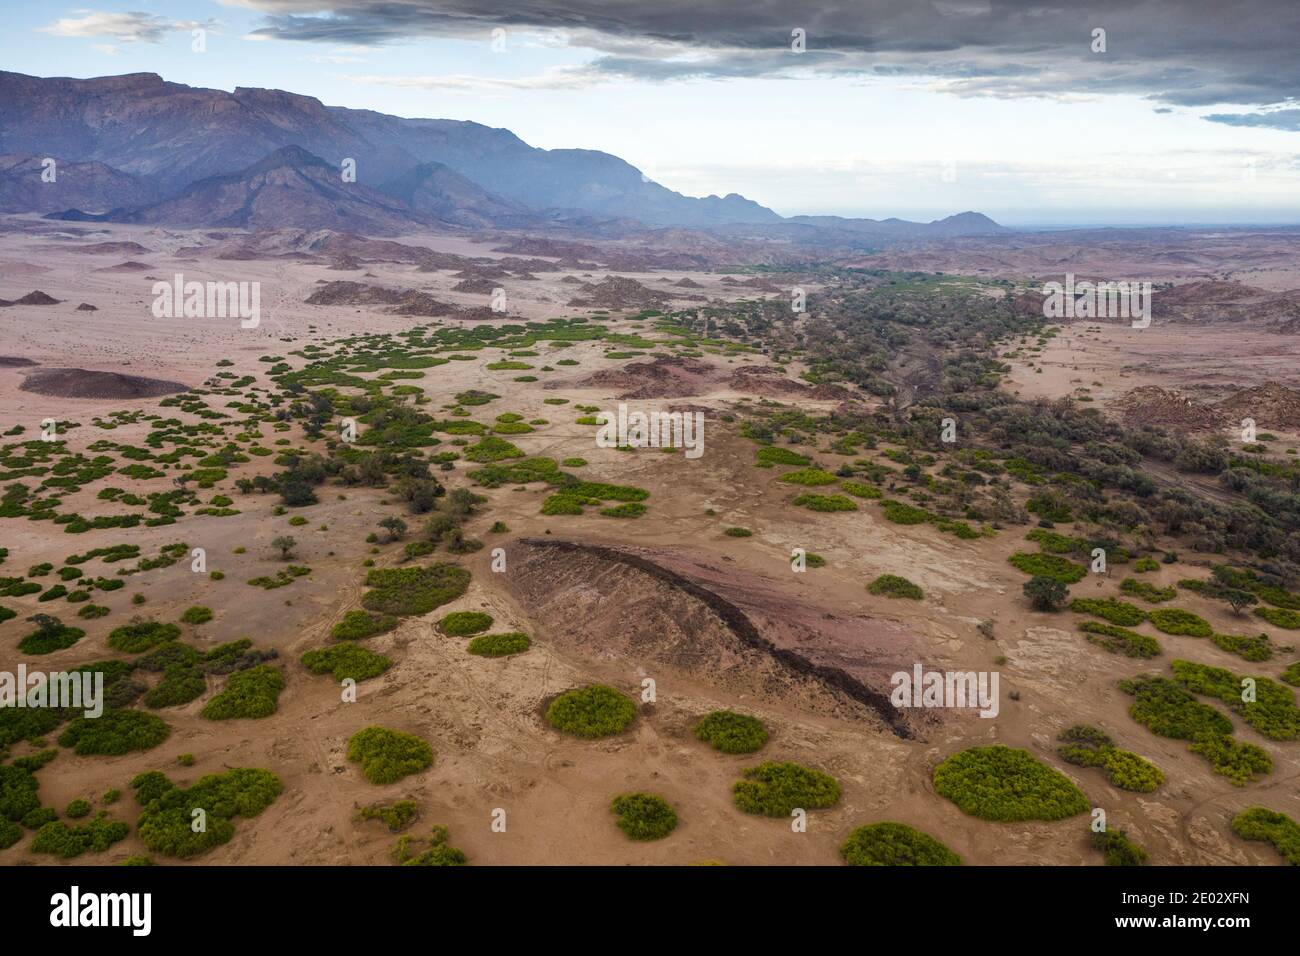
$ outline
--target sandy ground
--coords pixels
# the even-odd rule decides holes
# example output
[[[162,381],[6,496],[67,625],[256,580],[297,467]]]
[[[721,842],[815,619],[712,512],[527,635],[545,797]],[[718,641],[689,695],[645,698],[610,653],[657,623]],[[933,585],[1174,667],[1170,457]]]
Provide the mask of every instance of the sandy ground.
[[[936,762],[965,747],[996,742],[1027,748],[1067,775],[1160,863],[1278,863],[1272,848],[1235,839],[1227,825],[1235,811],[1260,802],[1300,819],[1300,745],[1270,743],[1237,720],[1237,738],[1264,746],[1276,763],[1262,783],[1235,788],[1179,742],[1157,738],[1132,721],[1116,681],[1183,656],[1243,672],[1251,667],[1204,641],[1162,636],[1166,656],[1145,664],[1106,654],[1073,630],[1067,616],[1028,612],[1007,555],[1024,547],[1022,528],[974,542],[886,522],[869,502],[857,513],[820,515],[787,506],[794,490],[753,465],[753,444],[711,421],[704,458],[596,448],[591,428],[572,424],[577,403],[610,405],[614,391],[543,388],[482,367],[499,355],[492,349],[475,361],[440,365],[419,382],[440,406],[465,387],[487,388],[503,397],[488,408],[552,422],[514,441],[529,454],[586,457],[585,477],[649,488],[649,512],[636,522],[538,515],[541,486],[487,490],[491,506],[467,528],[488,547],[464,559],[474,583],[460,600],[366,643],[396,663],[345,704],[331,679],[312,676],[297,662],[361,596],[365,539],[380,515],[397,511],[380,490],[327,488],[300,529],[273,515],[274,496],[231,494],[243,514],[232,518],[188,517],[172,528],[62,535],[43,522],[3,521],[8,570],[125,540],[150,553],[177,539],[205,549],[224,582],[190,572],[188,563],[138,575],[100,601],[113,609],[75,647],[38,659],[47,668],[103,658],[106,631],[130,618],[132,593],[145,594],[144,611],[168,621],[190,604],[210,604],[217,618],[186,635],[202,648],[243,636],[279,651],[287,681],[277,714],[265,720],[216,723],[197,716],[221,683],[211,677],[205,697],[162,713],[174,730],[165,744],[140,755],[80,758],[65,751],[40,775],[43,804],[58,807],[160,768],[182,783],[229,767],[262,766],[281,776],[286,791],[270,808],[198,864],[383,863],[395,839],[379,823],[353,823],[356,806],[409,796],[421,805],[414,833],[441,822],[474,864],[648,863],[836,864],[836,849],[850,828],[879,820],[907,821],[944,841],[970,863],[1096,865],[1101,856],[1087,846],[1086,815],[1057,823],[995,824],[968,817],[934,793],[929,778]],[[258,358],[361,332],[399,330],[427,322],[351,307],[304,306],[317,281],[360,276],[291,261],[176,261],[167,254],[195,237],[115,226],[111,238],[139,241],[155,254],[99,257],[32,251],[32,236],[0,235],[0,299],[40,288],[65,304],[0,309],[4,351],[46,364],[125,371],[199,384],[227,357],[235,374],[265,372]],[[685,665],[661,643],[634,644],[653,616],[697,614],[693,598],[665,593],[633,573],[576,585],[557,569],[514,560],[522,539],[546,536],[638,550],[736,601],[766,633],[876,676],[922,661],[927,668],[1000,670],[1004,700],[996,719],[952,715],[920,722],[917,740],[900,740],[879,722],[804,708],[794,696],[755,694]],[[1239,350],[1206,364],[1226,340],[1152,327],[1122,346],[1114,329],[1098,335],[1070,329],[1049,347],[1041,376],[1017,366],[1011,385],[1025,397],[1071,388],[1075,377],[1102,379],[1101,398],[1147,380],[1135,363],[1177,379],[1170,356],[1189,374],[1271,377]],[[794,833],[787,821],[748,817],[731,807],[730,784],[758,759],[793,759],[834,773],[845,789],[838,806],[811,814],[807,833]],[[234,322],[152,319],[147,275],[167,276],[181,268],[188,277],[262,281],[263,327],[244,331]],[[657,684],[628,734],[601,742],[576,741],[549,728],[539,717],[546,699],[574,685],[603,680],[639,697],[646,676]],[[1111,788],[1100,771],[1070,767],[1054,755],[1056,733],[1075,722],[1095,723],[1163,769],[1169,782],[1153,795],[1136,795]],[[373,723],[418,733],[434,746],[435,766],[388,787],[371,786],[343,756],[348,735]],[[499,661],[475,657],[432,627],[445,612],[463,609],[489,609],[497,630],[524,629],[535,642],[529,653]],[[694,717],[723,706],[766,719],[773,737],[760,755],[732,758],[712,751],[689,732]],[[682,823],[669,839],[632,844],[613,826],[608,800],[629,789],[656,791],[675,805]],[[17,390],[22,370],[0,369],[4,421],[79,420],[120,408],[155,408],[155,401],[104,403],[38,397]],[[268,542],[291,530],[312,576],[273,592],[243,582],[281,567]],[[535,318],[564,313],[569,290],[550,272],[512,299],[512,311]],[[424,288],[452,302],[451,277],[378,262],[364,266],[379,283]],[[921,604],[872,597],[864,584],[887,570],[926,588]],[[597,343],[563,349],[575,378],[609,364]],[[1248,629],[1241,620],[1190,596],[1179,602],[1232,634]],[[0,668],[14,666],[22,618],[0,625]],[[100,437],[139,442],[141,424],[106,433],[85,426],[70,437],[76,447]],[[823,554],[828,567],[795,575],[788,564],[794,546]],[[107,853],[77,862],[112,863],[145,850],[134,833]],[[97,273],[99,259],[143,258],[150,273]],[[1075,593],[1115,594],[1121,569],[1111,579],[1084,582]],[[725,410],[742,395],[721,390],[691,400]],[[26,853],[25,842],[0,854],[0,863],[51,862]],[[1246,344],[1256,363],[1275,361],[1262,339]],[[718,276],[692,275],[706,295],[721,293]],[[1146,577],[1164,585],[1189,572],[1179,566]],[[755,536],[738,540],[721,534],[731,524],[751,527]],[[489,570],[495,547],[505,548],[507,572]],[[554,596],[533,606],[518,597],[550,588]],[[375,560],[393,564],[401,545],[387,545]],[[135,822],[129,794],[113,815]],[[497,809],[507,814],[504,834],[490,828]],[[993,641],[976,630],[981,620],[994,621]],[[451,483],[465,484],[466,463],[458,462]],[[93,499],[98,483],[72,500],[81,506]],[[506,535],[486,532],[496,519],[510,526]],[[197,756],[191,769],[175,763],[183,752]],[[28,612],[33,597],[6,602]],[[100,311],[71,311],[82,300]]]

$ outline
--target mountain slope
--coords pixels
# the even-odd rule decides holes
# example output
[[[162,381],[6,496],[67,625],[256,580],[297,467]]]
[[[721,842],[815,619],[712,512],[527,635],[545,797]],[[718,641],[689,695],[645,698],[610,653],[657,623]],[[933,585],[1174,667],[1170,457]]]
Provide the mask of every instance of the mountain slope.
[[[116,206],[135,206],[158,199],[156,187],[150,182],[120,171],[100,162],[74,162],[55,157],[53,181],[43,180],[46,155],[25,154],[19,155],[0,155],[0,212],[50,212],[67,209],[77,209],[90,213],[105,212]]]
[[[416,166],[379,187],[381,191],[415,212],[443,221],[469,227],[519,226],[540,225],[539,219],[525,204],[492,194],[443,164],[432,162]]]
[[[297,146],[285,146],[237,173],[202,179],[161,203],[133,210],[116,210],[108,217],[114,221],[164,224],[181,227],[233,227],[257,229],[295,228],[314,229],[325,226],[382,235],[398,234],[434,222],[433,217],[421,216],[389,196],[360,183],[343,181],[339,168]]]

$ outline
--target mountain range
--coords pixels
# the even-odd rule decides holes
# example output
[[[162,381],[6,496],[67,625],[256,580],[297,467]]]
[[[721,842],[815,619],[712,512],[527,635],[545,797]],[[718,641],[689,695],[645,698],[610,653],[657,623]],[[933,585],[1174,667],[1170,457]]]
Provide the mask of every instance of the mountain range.
[[[588,149],[536,149],[506,130],[465,121],[402,118],[372,111],[327,106],[312,97],[277,90],[237,88],[232,92],[189,87],[148,72],[90,79],[45,78],[0,71],[0,212],[39,212],[62,217],[191,226],[334,228],[388,235],[442,225],[472,229],[539,229],[562,224],[566,229],[609,236],[665,227],[712,231],[726,235],[864,244],[1006,232],[980,213],[964,213],[931,223],[810,216],[787,218],[739,194],[690,198],[654,182],[619,157]],[[41,181],[46,158],[56,160],[55,182]],[[355,170],[355,182],[340,175],[346,160]]]

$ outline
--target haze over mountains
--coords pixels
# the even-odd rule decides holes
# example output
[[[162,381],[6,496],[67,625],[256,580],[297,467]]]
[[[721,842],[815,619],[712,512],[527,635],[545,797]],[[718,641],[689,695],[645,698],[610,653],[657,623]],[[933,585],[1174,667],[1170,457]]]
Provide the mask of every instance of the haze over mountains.
[[[533,148],[508,131],[463,121],[401,118],[371,111],[326,106],[315,98],[277,90],[238,88],[232,93],[168,82],[152,72],[89,79],[45,78],[0,71],[0,211],[54,213],[79,218],[189,226],[336,228],[390,234],[437,224],[474,228],[535,228],[556,224],[607,235],[670,227],[794,241],[879,242],[987,234],[1007,231],[980,213],[964,213],[931,223],[804,216],[787,218],[738,194],[691,198],[661,186],[618,157],[595,150]],[[59,162],[56,184],[41,182],[41,160],[49,156]],[[339,169],[345,159],[356,160],[356,182],[344,182]]]

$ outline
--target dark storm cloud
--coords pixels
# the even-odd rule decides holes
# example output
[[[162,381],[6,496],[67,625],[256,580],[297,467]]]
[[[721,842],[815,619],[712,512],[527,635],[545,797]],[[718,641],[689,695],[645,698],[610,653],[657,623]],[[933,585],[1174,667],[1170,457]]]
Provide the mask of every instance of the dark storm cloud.
[[[1293,104],[1300,95],[1300,3],[1290,0],[1033,0],[856,0],[832,3],[750,0],[491,0],[242,0],[267,16],[254,34],[288,40],[377,45],[424,37],[486,38],[494,27],[564,31],[570,44],[598,54],[584,68],[595,81],[603,77],[660,80],[804,75],[917,77],[960,95],[1047,96],[1125,93],[1139,95],[1166,106],[1228,105],[1255,108]],[[1280,111],[1261,111],[1218,121],[1293,129],[1295,123]],[[799,56],[790,51],[792,29],[806,30],[807,52]],[[1090,50],[1094,28],[1106,30],[1106,53]]]

